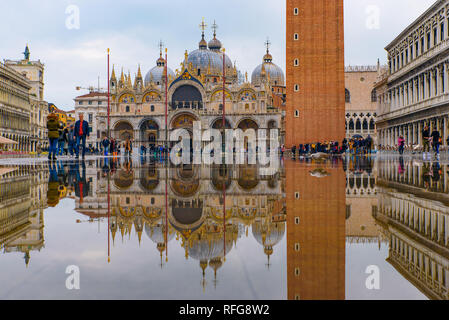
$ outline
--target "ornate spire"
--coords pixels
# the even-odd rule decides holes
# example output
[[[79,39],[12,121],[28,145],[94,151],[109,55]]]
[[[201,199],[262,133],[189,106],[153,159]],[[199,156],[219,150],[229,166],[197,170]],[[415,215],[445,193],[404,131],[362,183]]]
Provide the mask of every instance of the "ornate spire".
[[[123,86],[125,82],[124,71],[123,73],[123,68],[122,66],[121,73],[120,82]]]
[[[139,63],[138,68],[137,79],[142,79],[141,68]]]
[[[114,68],[114,64],[112,70],[111,79],[109,80],[113,81],[116,81],[116,77]]]
[[[132,85],[130,71],[128,71],[127,82],[128,87],[132,87]]]

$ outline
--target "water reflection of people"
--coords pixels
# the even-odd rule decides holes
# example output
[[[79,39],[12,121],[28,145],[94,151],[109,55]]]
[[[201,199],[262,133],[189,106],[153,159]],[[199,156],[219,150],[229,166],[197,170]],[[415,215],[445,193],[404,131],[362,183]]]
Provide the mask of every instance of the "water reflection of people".
[[[405,171],[404,164],[404,160],[403,156],[400,156],[399,161],[399,166],[398,171],[399,175],[403,175]]]
[[[59,202],[59,194],[58,190],[59,188],[59,184],[58,175],[55,163],[54,162],[49,164],[49,179],[47,191],[47,203],[49,207],[56,207]]]
[[[76,179],[75,188],[75,196],[80,198],[80,203],[84,202],[83,201],[84,197],[88,196],[89,185],[86,179],[86,166],[84,161],[82,161],[81,164],[82,170],[80,175],[80,163],[78,163],[75,167],[75,175]]]
[[[437,189],[438,186],[437,185],[440,180],[442,171],[441,172],[441,167],[439,162],[434,162],[432,165],[432,187],[433,189]]]

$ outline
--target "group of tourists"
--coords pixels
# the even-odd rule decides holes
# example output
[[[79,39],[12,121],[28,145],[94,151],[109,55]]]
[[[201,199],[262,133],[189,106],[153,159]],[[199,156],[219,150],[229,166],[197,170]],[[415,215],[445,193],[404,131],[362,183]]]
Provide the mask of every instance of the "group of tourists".
[[[78,121],[73,125],[68,128],[66,128],[60,123],[57,115],[53,113],[50,113],[47,119],[47,124],[49,144],[49,151],[48,160],[57,160],[56,156],[70,153],[71,156],[76,155],[76,159],[79,159],[80,147],[82,147],[82,158],[84,159],[86,151],[86,139],[89,135],[89,127],[88,122],[83,120],[83,116],[81,113]],[[67,148],[64,147],[67,142]]]
[[[369,135],[367,138],[363,138],[359,137],[348,140],[345,138],[341,143],[341,144],[337,141],[331,141],[301,144],[298,146],[293,146],[291,149],[292,156],[296,157],[297,154],[300,157],[305,156],[316,153],[324,153],[328,154],[339,155],[343,154],[347,152],[354,154],[361,154],[365,155],[367,154],[371,154],[373,150],[373,140]],[[281,154],[282,156],[285,150],[283,145],[281,148]]]

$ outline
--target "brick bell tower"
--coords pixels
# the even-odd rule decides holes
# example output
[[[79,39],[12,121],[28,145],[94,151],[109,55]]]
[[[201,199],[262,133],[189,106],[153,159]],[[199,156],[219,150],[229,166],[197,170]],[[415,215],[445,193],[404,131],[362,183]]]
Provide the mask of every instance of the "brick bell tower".
[[[345,136],[345,104],[344,53],[344,17],[343,0],[287,0],[286,53],[286,84],[287,88],[286,121],[286,147],[307,143],[320,142],[335,140],[341,142]]]

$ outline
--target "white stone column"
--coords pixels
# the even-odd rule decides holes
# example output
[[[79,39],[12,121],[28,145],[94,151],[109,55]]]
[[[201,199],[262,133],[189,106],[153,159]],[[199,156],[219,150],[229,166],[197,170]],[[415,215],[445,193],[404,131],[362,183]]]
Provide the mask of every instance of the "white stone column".
[[[447,146],[447,142],[446,141],[448,132],[447,129],[448,123],[448,119],[446,115],[443,119],[443,123],[444,125],[443,132],[443,145]]]

